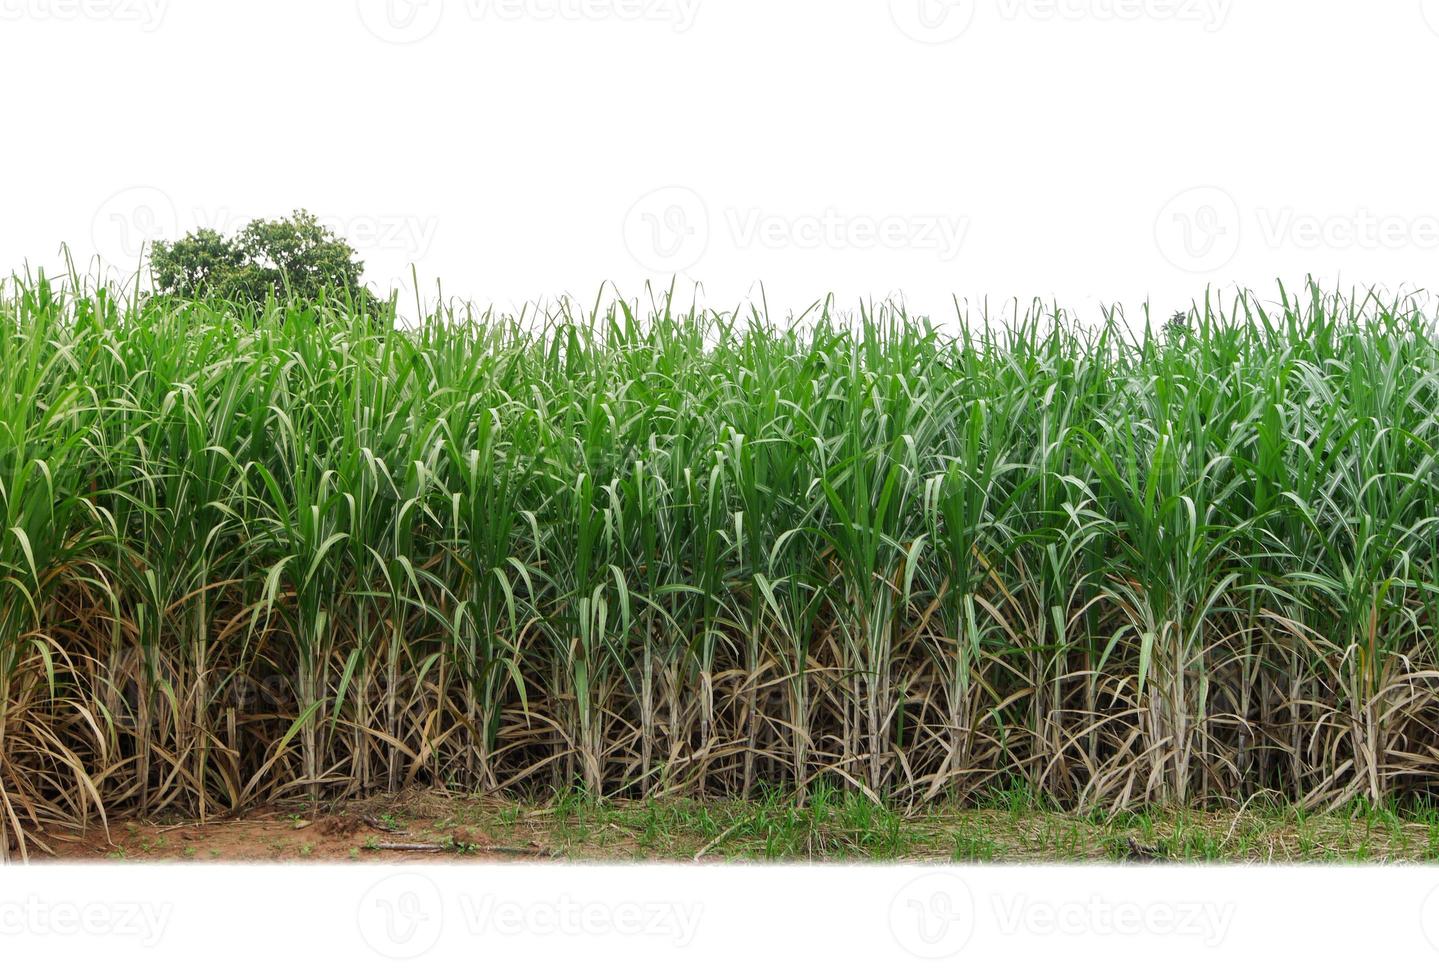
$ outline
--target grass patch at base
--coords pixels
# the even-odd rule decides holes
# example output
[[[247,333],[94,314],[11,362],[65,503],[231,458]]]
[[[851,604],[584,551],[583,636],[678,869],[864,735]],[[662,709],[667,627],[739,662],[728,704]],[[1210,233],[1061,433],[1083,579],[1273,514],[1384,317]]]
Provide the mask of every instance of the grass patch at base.
[[[1364,804],[1329,813],[1309,813],[1289,807],[1254,805],[1228,810],[1141,810],[1132,812],[1073,814],[998,798],[974,809],[943,805],[912,811],[877,803],[858,793],[816,793],[801,804],[777,794],[752,801],[669,800],[596,802],[576,793],[545,804],[429,792],[328,808],[275,808],[235,820],[207,823],[129,822],[104,833],[52,839],[56,858],[132,861],[346,861],[537,859],[583,862],[659,862],[1110,863],[1439,863],[1439,809],[1380,809]]]

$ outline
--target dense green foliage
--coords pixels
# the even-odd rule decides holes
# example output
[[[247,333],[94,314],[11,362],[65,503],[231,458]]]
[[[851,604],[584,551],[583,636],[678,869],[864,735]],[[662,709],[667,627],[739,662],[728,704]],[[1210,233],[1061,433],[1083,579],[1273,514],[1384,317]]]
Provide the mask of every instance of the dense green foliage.
[[[229,239],[212,229],[199,229],[174,242],[156,242],[151,249],[151,267],[158,295],[188,298],[214,297],[261,307],[274,297],[286,302],[318,302],[328,297],[374,307],[376,300],[362,283],[363,263],[356,259],[353,248],[306,211],[299,210],[289,219],[252,221],[237,235]]]
[[[257,319],[211,303],[121,305],[107,292],[77,294],[17,283],[0,300],[0,656],[0,788],[16,829],[36,814],[174,806],[205,812],[291,795],[358,795],[419,782],[476,790],[584,786],[597,793],[728,792],[829,780],[898,798],[970,797],[1014,784],[1067,806],[1248,799],[1261,791],[1306,804],[1430,793],[1439,777],[1439,658],[1434,627],[1439,578],[1439,339],[1430,313],[1408,302],[1305,293],[1269,307],[1246,295],[1152,330],[1114,317],[1092,328],[1040,306],[941,328],[896,308],[869,308],[851,322],[819,307],[793,322],[618,303],[591,316],[562,306],[533,321],[445,312],[401,331],[342,305],[270,307]]]

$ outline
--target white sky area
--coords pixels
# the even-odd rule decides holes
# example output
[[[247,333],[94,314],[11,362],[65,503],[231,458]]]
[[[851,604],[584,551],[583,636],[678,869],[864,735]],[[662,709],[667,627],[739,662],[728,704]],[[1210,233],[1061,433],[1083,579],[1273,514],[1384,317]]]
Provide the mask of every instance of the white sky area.
[[[1438,2],[1305,0],[356,0],[0,0],[0,80],[9,94],[0,171],[0,269],[62,271],[61,245],[122,275],[135,269],[144,242],[207,226],[233,232],[251,218],[311,209],[356,245],[373,284],[411,294],[412,268],[424,292],[506,309],[569,294],[588,305],[604,285],[631,297],[672,279],[719,308],[765,297],[776,316],[833,293],[841,307],[892,297],[941,320],[960,302],[1053,299],[1088,316],[1115,302],[1135,316],[1147,299],[1163,317],[1212,287],[1277,295],[1275,280],[1403,289],[1433,286],[1439,258]]]

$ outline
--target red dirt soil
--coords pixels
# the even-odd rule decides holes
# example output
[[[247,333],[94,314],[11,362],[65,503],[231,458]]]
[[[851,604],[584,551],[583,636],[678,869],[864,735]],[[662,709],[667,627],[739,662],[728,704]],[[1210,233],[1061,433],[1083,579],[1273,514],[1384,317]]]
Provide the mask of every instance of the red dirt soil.
[[[460,825],[440,831],[401,831],[371,817],[342,814],[307,819],[277,811],[260,811],[237,818],[211,820],[204,823],[166,823],[127,821],[109,827],[95,826],[84,832],[57,829],[29,845],[29,859],[74,862],[113,860],[240,863],[245,862],[422,862],[468,860],[486,861],[538,859],[546,856],[542,849],[500,848],[478,828]]]

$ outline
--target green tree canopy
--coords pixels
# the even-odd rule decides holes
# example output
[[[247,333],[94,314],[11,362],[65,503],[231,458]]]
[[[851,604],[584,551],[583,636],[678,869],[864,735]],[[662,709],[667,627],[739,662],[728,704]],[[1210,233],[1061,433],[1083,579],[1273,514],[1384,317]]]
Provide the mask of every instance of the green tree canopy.
[[[199,229],[174,242],[155,242],[151,252],[151,266],[158,295],[182,298],[217,297],[261,305],[273,295],[283,301],[315,301],[323,295],[333,298],[349,297],[371,308],[379,306],[376,297],[362,284],[363,264],[356,258],[354,249],[306,210],[296,210],[289,219],[254,220],[231,239],[212,229]]]

